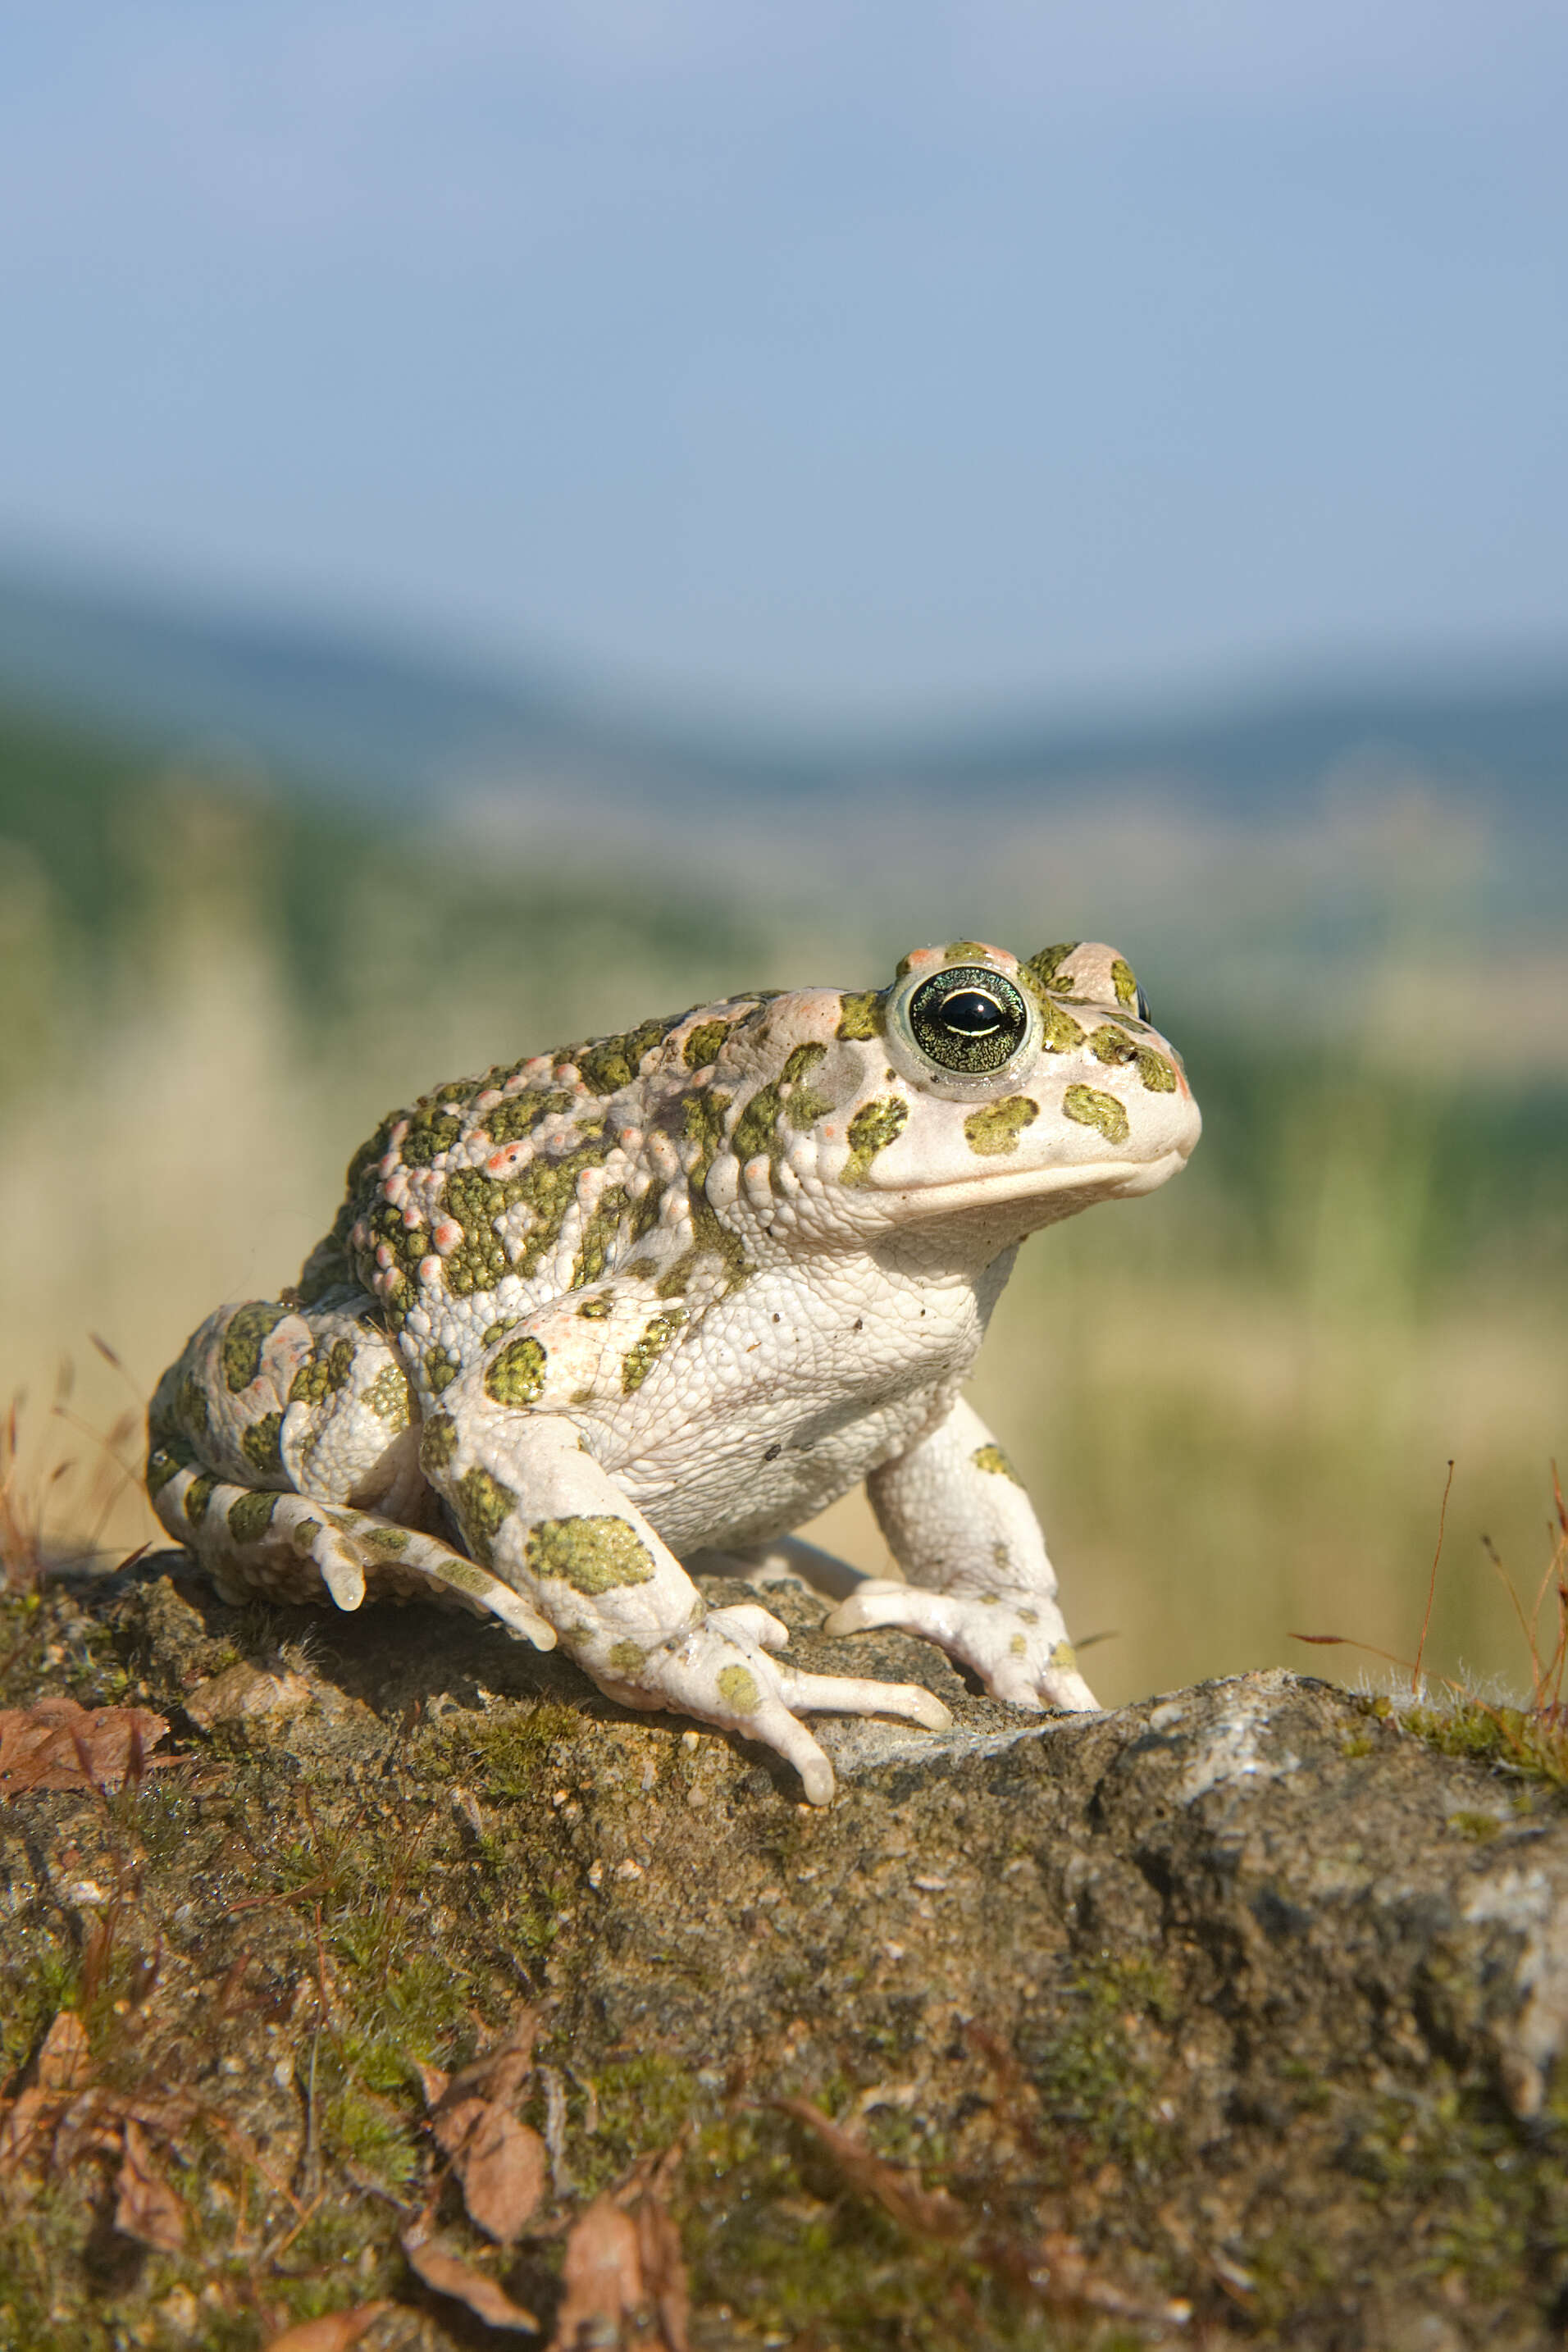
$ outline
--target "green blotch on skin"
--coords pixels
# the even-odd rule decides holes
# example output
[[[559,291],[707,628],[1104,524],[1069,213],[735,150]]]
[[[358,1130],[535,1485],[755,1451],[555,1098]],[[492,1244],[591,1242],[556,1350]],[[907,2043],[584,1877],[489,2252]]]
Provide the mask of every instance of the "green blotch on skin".
[[[518,1497],[480,1465],[475,1466],[457,1481],[453,1497],[472,1554],[485,1568],[491,1566],[493,1540],[506,1518],[515,1511]]]
[[[615,1643],[609,1652],[607,1664],[624,1673],[635,1673],[640,1670],[644,1663],[645,1652],[637,1643],[623,1640]]]
[[[601,1294],[585,1299],[580,1304],[576,1311],[578,1318],[595,1321],[608,1319],[613,1311],[613,1304],[610,1298]]]
[[[811,1042],[795,1048],[787,1058],[779,1080],[760,1087],[746,1107],[732,1133],[731,1149],[742,1162],[763,1154],[775,1157],[779,1147],[778,1128],[781,1116],[796,1130],[808,1127],[834,1108],[831,1098],[819,1093],[809,1083],[811,1074],[826,1055],[826,1045]]]
[[[458,1590],[483,1599],[494,1592],[496,1580],[477,1565],[467,1561],[456,1553],[447,1553],[433,1566],[427,1566],[424,1572]]]
[[[574,1064],[584,1084],[597,1096],[608,1095],[628,1086],[638,1074],[641,1061],[653,1047],[662,1042],[671,1024],[659,1018],[643,1023],[633,1031],[569,1050],[564,1058]]]
[[[275,1492],[249,1491],[239,1496],[230,1507],[226,1515],[229,1532],[236,1541],[243,1543],[258,1541],[269,1529],[279,1497]]]
[[[458,1433],[456,1423],[448,1414],[437,1413],[426,1423],[420,1447],[421,1465],[427,1475],[437,1476],[449,1466],[458,1450]]]
[[[581,1593],[590,1596],[653,1580],[656,1565],[646,1545],[626,1520],[611,1515],[581,1515],[537,1522],[527,1538],[524,1555],[529,1570],[542,1579],[563,1581]]]
[[[1005,1477],[1013,1483],[1022,1486],[1022,1483],[1004,1450],[995,1443],[989,1443],[975,1448],[971,1456],[973,1465],[983,1472]]]
[[[707,1066],[715,1060],[735,1020],[732,1016],[727,1019],[714,1018],[698,1024],[689,1034],[683,1049],[682,1058],[687,1068],[697,1069]]]
[[[363,1527],[358,1532],[358,1540],[362,1548],[377,1556],[395,1559],[406,1552],[410,1539],[409,1530],[386,1526]]]
[[[218,1482],[215,1475],[205,1472],[194,1479],[184,1496],[183,1507],[186,1519],[193,1527],[199,1526],[205,1520],[212,1495]]]
[[[1138,1051],[1137,1044],[1125,1031],[1111,1023],[1096,1027],[1089,1038],[1090,1048],[1099,1061],[1108,1066],[1122,1065],[1134,1061]]]
[[[323,1523],[319,1519],[311,1517],[297,1523],[291,1533],[290,1540],[295,1549],[302,1555],[310,1553],[316,1538],[323,1532]]]
[[[328,1395],[340,1391],[351,1376],[354,1351],[353,1340],[344,1336],[335,1340],[325,1354],[315,1353],[297,1370],[289,1391],[289,1402],[322,1402]]]
[[[1075,1672],[1079,1669],[1076,1653],[1070,1642],[1063,1639],[1055,1643],[1049,1654],[1047,1663],[1050,1668],[1062,1672]]]
[[[393,1433],[400,1432],[410,1425],[413,1411],[407,1379],[397,1366],[388,1363],[363,1391],[363,1402]]]
[[[716,1676],[716,1688],[721,1697],[738,1713],[748,1715],[755,1712],[761,1703],[761,1694],[753,1675],[744,1665],[735,1664],[722,1668]]]
[[[1027,960],[1021,968],[1022,973],[1033,982],[1039,990],[1065,993],[1071,992],[1072,982],[1070,974],[1065,982],[1059,980],[1060,967],[1075,952],[1080,942],[1071,941],[1047,947]]]
[[[634,1244],[641,1240],[657,1224],[665,1191],[663,1183],[656,1180],[650,1182],[640,1195],[632,1200],[628,1218],[628,1238]]]
[[[528,1335],[505,1346],[486,1368],[483,1383],[486,1393],[494,1402],[515,1409],[529,1407],[537,1400],[544,1386],[547,1360],[546,1351],[538,1339]]]
[[[524,1279],[532,1275],[546,1252],[552,1248],[576,1200],[577,1178],[587,1168],[603,1165],[616,1147],[601,1123],[579,1130],[577,1146],[554,1156],[539,1156],[515,1175],[492,1179],[480,1169],[460,1169],[448,1175],[442,1189],[441,1210],[462,1228],[462,1239],[443,1263],[446,1285],[456,1297],[495,1288],[510,1267],[507,1249],[496,1230],[497,1220],[520,1202],[529,1209],[531,1220],[515,1269]],[[374,1215],[371,1223],[396,1254],[406,1249],[388,1220],[378,1225]],[[401,1225],[401,1213],[388,1205],[391,1220]],[[424,1254],[424,1241],[416,1236],[416,1260]]]
[[[597,1280],[604,1273],[629,1202],[624,1185],[608,1185],[584,1222],[570,1286],[577,1288]]]
[[[1124,1107],[1114,1097],[1082,1085],[1068,1087],[1063,1102],[1064,1114],[1075,1122],[1099,1129],[1110,1143],[1120,1144],[1128,1139],[1129,1123]]]
[[[165,1444],[155,1446],[149,1454],[145,1476],[146,1488],[150,1497],[156,1497],[183,1467],[187,1467],[192,1457],[187,1448],[177,1449]]]
[[[698,1264],[700,1253],[694,1245],[681,1253],[655,1285],[656,1296],[668,1298],[680,1296],[688,1286]]]
[[[717,1256],[726,1268],[725,1293],[739,1289],[753,1271],[740,1236],[725,1226],[705,1194],[705,1182],[713,1160],[723,1145],[723,1119],[732,1097],[722,1090],[706,1089],[689,1097],[682,1115],[685,1138],[698,1147],[698,1155],[687,1176],[687,1207],[694,1242],[699,1252]]]
[[[841,999],[841,1011],[836,1034],[839,1041],[870,1042],[885,1034],[886,1023],[885,1000],[882,992],[868,991],[861,992],[846,992]]]
[[[1026,1638],[1021,1633],[1016,1633],[1011,1637],[1008,1646],[1010,1655],[1016,1658],[1024,1658],[1026,1654]]]
[[[398,1150],[405,1165],[429,1167],[437,1156],[449,1150],[461,1135],[461,1120],[444,1107],[436,1108],[438,1097],[426,1099],[416,1106],[409,1129]]]
[[[1140,1076],[1146,1089],[1160,1092],[1175,1092],[1177,1084],[1175,1072],[1170,1061],[1151,1048],[1140,1047],[1135,1057]]]
[[[458,1377],[461,1367],[457,1358],[442,1345],[437,1343],[427,1350],[423,1360],[423,1366],[428,1385],[433,1394],[439,1395]]]
[[[275,1412],[261,1418],[244,1431],[240,1437],[240,1448],[247,1460],[258,1473],[276,1473],[281,1471],[280,1443],[282,1414]]]
[[[630,1394],[640,1387],[687,1319],[685,1309],[670,1306],[653,1317],[639,1338],[628,1350],[623,1363],[621,1383],[623,1393]]]
[[[898,1097],[879,1097],[865,1105],[850,1122],[848,1131],[850,1156],[839,1181],[847,1187],[864,1182],[874,1157],[896,1139],[909,1120],[909,1106]]]
[[[187,1433],[198,1438],[207,1433],[209,1426],[209,1410],[207,1395],[203,1383],[194,1375],[187,1375],[180,1381],[176,1401],[176,1412],[179,1420]]]
[[[556,1088],[542,1092],[526,1092],[507,1098],[484,1115],[484,1132],[497,1148],[523,1139],[547,1117],[570,1108],[577,1097],[571,1090]]]
[[[687,1140],[698,1146],[699,1156],[689,1180],[693,1187],[700,1183],[723,1141],[723,1118],[733,1097],[723,1090],[710,1087],[688,1097],[683,1110],[683,1131]]]
[[[1019,1134],[1038,1118],[1038,1106],[1031,1098],[1022,1095],[1007,1097],[969,1115],[964,1121],[964,1133],[971,1149],[981,1156],[997,1156],[1016,1151]]]
[[[231,1393],[238,1393],[250,1384],[259,1374],[265,1340],[285,1318],[289,1310],[274,1302],[254,1302],[239,1307],[226,1327],[221,1347],[221,1360],[226,1385]]]
[[[1084,1044],[1085,1033],[1079,1024],[1053,998],[1045,997],[1037,999],[1040,1006],[1042,1046],[1048,1052],[1066,1053],[1077,1051]]]
[[[1135,1004],[1138,986],[1133,971],[1124,960],[1119,957],[1110,963],[1110,977],[1119,1003],[1130,1007]]]
[[[984,962],[993,961],[993,951],[984,943],[969,940],[949,943],[942,950],[944,959],[952,962],[978,961]]]

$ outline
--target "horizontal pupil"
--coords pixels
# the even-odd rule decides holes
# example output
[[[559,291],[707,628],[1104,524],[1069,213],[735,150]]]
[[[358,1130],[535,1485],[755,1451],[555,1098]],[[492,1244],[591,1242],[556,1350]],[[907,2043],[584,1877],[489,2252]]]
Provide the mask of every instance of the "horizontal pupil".
[[[962,1035],[976,1037],[994,1034],[1003,1024],[1003,1012],[994,1000],[977,991],[956,992],[943,1002],[941,1011],[942,1021],[949,1029]]]

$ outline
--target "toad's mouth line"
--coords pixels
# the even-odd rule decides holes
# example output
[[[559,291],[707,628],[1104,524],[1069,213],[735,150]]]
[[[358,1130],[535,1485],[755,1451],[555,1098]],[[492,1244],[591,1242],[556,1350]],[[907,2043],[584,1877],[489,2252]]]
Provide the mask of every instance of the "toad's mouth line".
[[[1098,1198],[1112,1195],[1135,1197],[1158,1188],[1184,1166],[1192,1147],[1173,1149],[1147,1160],[1105,1160],[1054,1168],[1028,1167],[1003,1171],[993,1166],[968,1175],[921,1184],[878,1186],[873,1180],[862,1184],[862,1197],[873,1197],[890,1209],[908,1206],[910,1211],[943,1214],[967,1207],[1000,1206],[1016,1201],[1047,1199],[1067,1192],[1089,1192]]]

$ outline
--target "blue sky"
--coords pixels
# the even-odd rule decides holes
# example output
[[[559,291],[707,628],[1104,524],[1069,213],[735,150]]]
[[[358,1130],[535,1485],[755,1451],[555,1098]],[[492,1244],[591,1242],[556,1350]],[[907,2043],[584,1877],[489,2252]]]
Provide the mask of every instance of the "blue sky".
[[[1568,641],[1566,9],[1516,1],[1089,0],[752,5],[749,0],[458,0],[5,6],[0,100],[0,545],[260,603],[395,625],[525,661],[555,660],[689,704],[801,719],[895,718],[1188,689],[1339,660],[1468,657]]]

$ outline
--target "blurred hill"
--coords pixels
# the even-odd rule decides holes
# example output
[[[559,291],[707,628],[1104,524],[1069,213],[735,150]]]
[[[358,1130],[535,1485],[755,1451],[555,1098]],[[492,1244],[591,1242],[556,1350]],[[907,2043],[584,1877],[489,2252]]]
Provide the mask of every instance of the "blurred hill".
[[[1288,817],[1329,778],[1425,785],[1460,803],[1484,799],[1493,818],[1516,835],[1568,841],[1568,656],[1504,668],[1324,677],[1200,707],[1065,720],[1025,715],[847,739],[728,729],[637,707],[628,698],[548,670],[504,669],[432,645],[88,583],[14,563],[0,567],[0,692],[76,719],[131,730],[184,754],[196,746],[315,777],[344,793],[417,806],[432,792],[592,793],[610,804],[657,796],[670,819],[739,802],[762,808],[783,793],[805,806],[897,791],[939,803],[954,789],[984,791],[991,806],[1029,805],[1044,794],[1108,785],[1171,796],[1195,814],[1240,821]]]

